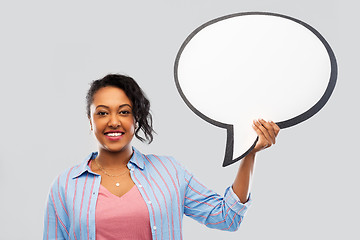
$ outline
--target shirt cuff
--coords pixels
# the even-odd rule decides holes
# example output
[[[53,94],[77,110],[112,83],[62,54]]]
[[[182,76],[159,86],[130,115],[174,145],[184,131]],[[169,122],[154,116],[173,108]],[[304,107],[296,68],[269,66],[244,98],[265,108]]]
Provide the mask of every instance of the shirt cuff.
[[[238,197],[234,192],[232,188],[232,186],[231,186],[226,189],[224,197],[225,201],[232,210],[241,215],[244,215],[247,210],[251,205],[252,201],[251,196],[251,192],[246,202],[245,203],[241,203],[240,199]]]

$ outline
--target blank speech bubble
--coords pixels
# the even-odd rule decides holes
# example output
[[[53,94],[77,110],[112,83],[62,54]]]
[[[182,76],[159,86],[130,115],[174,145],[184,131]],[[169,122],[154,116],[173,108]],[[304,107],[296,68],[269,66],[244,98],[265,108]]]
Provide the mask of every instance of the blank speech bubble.
[[[337,75],[337,65],[334,53],[327,42],[314,28],[303,22],[288,16],[273,13],[249,12],[229,15],[212,20],[199,27],[190,34],[182,45],[177,55],[174,68],[176,86],[181,96],[190,109],[203,119],[214,125],[227,129],[227,140],[223,167],[227,166],[243,158],[252,150],[258,139],[256,133],[251,126],[254,119],[261,118],[274,121],[283,129],[297,124],[308,119],[320,110],[327,102],[335,86]]]

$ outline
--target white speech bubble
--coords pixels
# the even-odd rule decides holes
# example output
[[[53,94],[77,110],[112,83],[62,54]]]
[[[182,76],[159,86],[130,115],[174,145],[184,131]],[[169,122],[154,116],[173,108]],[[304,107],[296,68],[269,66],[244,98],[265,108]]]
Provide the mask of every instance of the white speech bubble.
[[[282,128],[293,126],[311,117],[323,107],[329,98],[335,86],[337,75],[337,66],[334,54],[326,40],[313,28],[307,24],[291,17],[272,13],[251,12],[230,15],[215,19],[202,25],[191,33],[179,50],[175,63],[175,81],[179,92],[186,104],[198,115],[205,120],[217,126],[227,128],[227,139],[226,152],[223,166],[229,165],[244,157],[254,146],[257,140],[257,135],[251,126],[254,119],[262,118],[276,122]]]

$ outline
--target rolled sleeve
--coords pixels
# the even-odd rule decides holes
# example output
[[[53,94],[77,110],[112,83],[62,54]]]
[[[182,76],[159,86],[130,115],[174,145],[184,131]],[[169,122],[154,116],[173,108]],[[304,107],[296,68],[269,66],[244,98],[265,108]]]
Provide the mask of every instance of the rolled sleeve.
[[[245,214],[251,203],[250,197],[246,203],[242,203],[233,191],[231,186],[227,188],[223,197],[211,190],[207,188],[191,175],[189,175],[187,190],[185,196],[185,204],[184,213],[188,216],[200,222],[208,227],[226,231],[236,231],[239,227],[243,219]]]
[[[242,203],[238,197],[234,192],[232,188],[232,186],[231,186],[226,189],[224,197],[225,201],[227,204],[233,211],[242,216],[244,216],[249,207],[251,206],[252,202],[251,194],[249,194],[249,196],[246,202],[244,203]]]

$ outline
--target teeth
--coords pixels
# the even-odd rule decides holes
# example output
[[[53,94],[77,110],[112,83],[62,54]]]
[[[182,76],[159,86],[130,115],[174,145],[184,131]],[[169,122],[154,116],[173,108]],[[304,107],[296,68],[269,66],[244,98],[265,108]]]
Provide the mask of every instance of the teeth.
[[[120,136],[124,133],[108,133],[105,135],[112,136]]]

